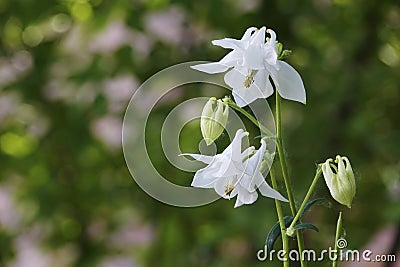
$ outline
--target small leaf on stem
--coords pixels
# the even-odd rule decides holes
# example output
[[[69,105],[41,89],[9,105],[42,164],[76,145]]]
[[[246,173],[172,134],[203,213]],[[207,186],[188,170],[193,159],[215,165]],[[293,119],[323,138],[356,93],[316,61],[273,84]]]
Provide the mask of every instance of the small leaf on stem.
[[[266,250],[267,256],[273,248],[275,242],[277,238],[281,235],[281,231],[279,221],[270,229],[270,230],[267,236],[266,241]],[[291,223],[293,221],[293,217],[291,216],[286,216],[283,218],[285,225],[285,227],[288,227]]]
[[[295,230],[293,231],[296,231],[305,229],[309,229],[313,230],[317,232],[319,232],[319,229],[314,225],[310,223],[303,223],[295,225],[293,229]]]
[[[313,200],[312,200],[307,203],[304,207],[301,214],[301,217],[305,216],[304,215],[313,205],[325,202],[330,202],[327,199],[323,198],[318,198]]]

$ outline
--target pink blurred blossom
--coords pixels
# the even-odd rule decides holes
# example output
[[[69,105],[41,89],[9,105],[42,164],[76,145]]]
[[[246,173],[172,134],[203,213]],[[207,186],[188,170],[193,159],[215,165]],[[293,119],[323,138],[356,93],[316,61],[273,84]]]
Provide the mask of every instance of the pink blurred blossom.
[[[107,116],[97,119],[93,121],[91,126],[91,130],[94,136],[95,136],[105,144],[109,149],[114,150],[119,149],[121,145],[122,139],[122,122],[121,118],[115,116],[107,115]]]

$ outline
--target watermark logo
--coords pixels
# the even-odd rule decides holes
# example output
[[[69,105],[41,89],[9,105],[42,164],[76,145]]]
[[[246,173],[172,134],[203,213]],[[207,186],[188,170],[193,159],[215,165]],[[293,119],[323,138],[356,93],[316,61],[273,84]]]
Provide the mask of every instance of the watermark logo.
[[[337,240],[337,248],[341,249],[345,249],[346,248],[348,244],[347,245],[347,240],[343,238],[341,238]]]
[[[367,249],[365,250],[357,250],[345,249],[348,247],[348,243],[346,239],[340,238],[337,242],[337,249],[330,247],[327,249],[322,250],[318,252],[316,250],[308,249],[303,250],[301,254],[296,250],[290,250],[288,254],[283,250],[275,251],[277,250],[271,250],[268,254],[266,246],[262,249],[257,252],[257,259],[260,261],[272,261],[276,259],[280,261],[300,261],[300,259],[311,262],[320,262],[328,260],[330,261],[353,262],[396,262],[396,255],[392,254],[374,254],[373,251]]]

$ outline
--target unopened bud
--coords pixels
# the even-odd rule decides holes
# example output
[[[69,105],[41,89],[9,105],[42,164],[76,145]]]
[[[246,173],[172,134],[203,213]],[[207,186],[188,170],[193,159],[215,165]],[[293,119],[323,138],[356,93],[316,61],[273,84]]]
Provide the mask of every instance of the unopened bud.
[[[333,198],[340,203],[347,206],[347,207],[351,208],[351,204],[356,192],[356,187],[354,175],[351,165],[347,157],[337,156],[334,162],[338,165],[333,164],[333,159],[329,159],[324,163],[322,165],[322,170],[325,181]]]
[[[229,107],[220,100],[218,100],[214,97],[211,97],[205,105],[201,117],[201,121],[200,123],[202,135],[207,145],[209,145],[217,139],[223,132],[227,122],[229,111]]]

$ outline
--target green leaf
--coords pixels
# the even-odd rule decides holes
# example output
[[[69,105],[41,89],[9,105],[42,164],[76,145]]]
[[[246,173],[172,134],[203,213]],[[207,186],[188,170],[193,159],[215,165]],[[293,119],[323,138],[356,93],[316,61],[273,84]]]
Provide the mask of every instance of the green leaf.
[[[319,229],[314,225],[310,223],[300,223],[302,224],[298,224],[293,227],[294,230],[296,231],[305,229],[309,229],[314,230],[314,231],[319,232]]]
[[[270,230],[267,236],[266,241],[266,254],[268,255],[273,248],[275,242],[277,238],[281,235],[281,231],[279,221],[270,229]],[[286,216],[283,218],[285,225],[285,227],[289,227],[289,226],[293,220],[293,217],[291,216]]]
[[[303,209],[301,215],[301,217],[314,205],[319,203],[328,202],[328,200],[324,198],[318,198],[313,200],[312,200],[307,203]]]

